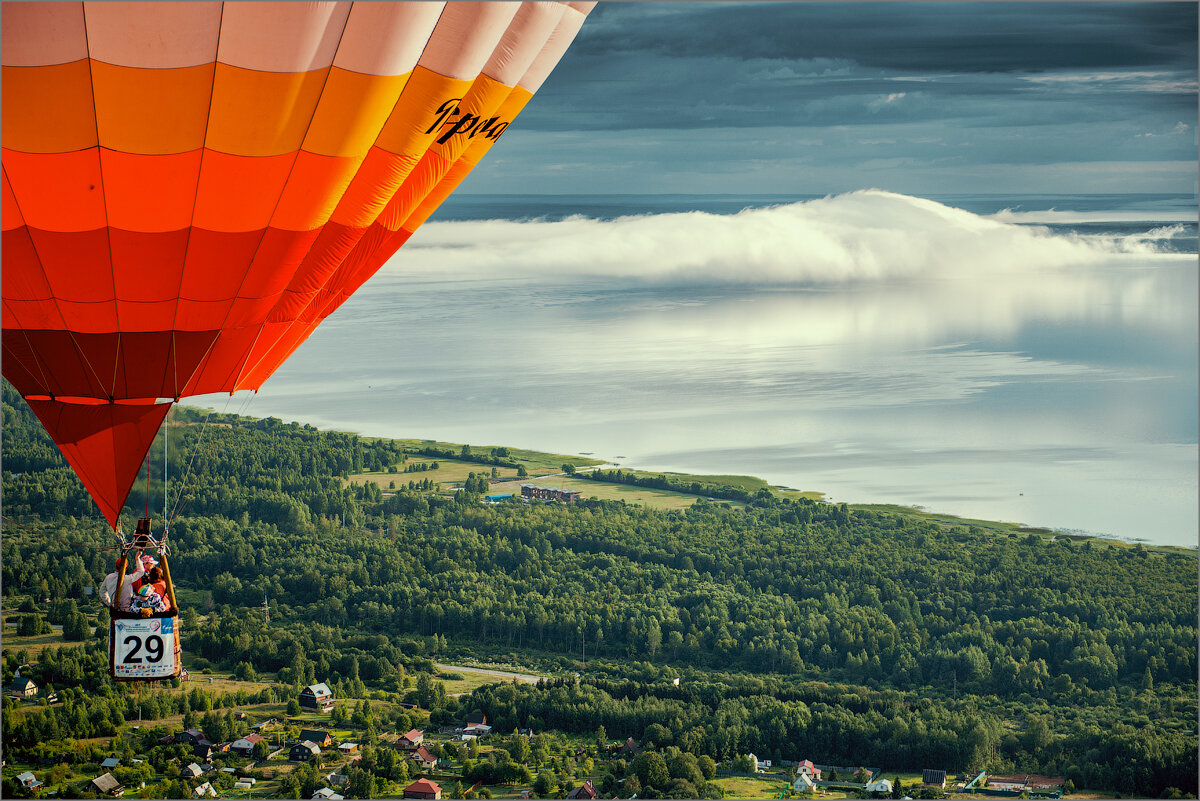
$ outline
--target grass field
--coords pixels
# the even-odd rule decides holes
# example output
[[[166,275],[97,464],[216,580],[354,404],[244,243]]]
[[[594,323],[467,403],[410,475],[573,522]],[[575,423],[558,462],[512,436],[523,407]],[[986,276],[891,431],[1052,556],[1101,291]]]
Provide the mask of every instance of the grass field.
[[[719,776],[712,781],[724,790],[726,798],[743,799],[771,799],[778,798],[788,790],[790,786],[785,779],[779,778],[723,777]]]
[[[28,613],[13,612],[6,610],[3,614],[3,628],[0,634],[0,648],[4,651],[26,651],[31,658],[40,658],[40,654],[48,648],[57,648],[62,646],[77,647],[84,645],[84,641],[67,641],[63,638],[61,626],[54,626],[51,632],[31,637],[16,635],[19,620]]]
[[[690,494],[645,488],[621,484],[612,484],[584,479],[556,476],[552,480],[534,481],[544,486],[581,491],[584,497],[605,500],[623,500],[628,503],[663,509],[672,509],[685,508],[692,505],[698,496]],[[529,479],[492,485],[491,492],[520,494],[520,483],[526,483]]]

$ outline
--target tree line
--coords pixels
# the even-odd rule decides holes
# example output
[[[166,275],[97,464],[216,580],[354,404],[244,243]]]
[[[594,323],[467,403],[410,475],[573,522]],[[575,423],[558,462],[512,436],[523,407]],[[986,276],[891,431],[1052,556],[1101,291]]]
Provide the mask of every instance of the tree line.
[[[344,475],[363,466],[367,453],[400,454],[351,435],[236,418],[221,426],[182,425],[175,441],[200,442],[186,511],[171,525],[172,569],[184,605],[208,614],[209,625],[184,625],[185,648],[218,665],[297,684],[327,676],[353,697],[372,686],[402,695],[419,692],[413,679],[432,670],[431,654],[462,650],[524,653],[569,670],[589,664],[579,687],[487,688],[460,699],[421,698],[436,723],[474,705],[507,722],[562,728],[602,719],[611,732],[650,739],[655,745],[723,759],[748,750],[785,757],[807,747],[838,755],[843,764],[937,761],[941,766],[1076,772],[1079,785],[1122,787],[1095,759],[1123,747],[1122,775],[1195,792],[1197,604],[1194,557],[1151,549],[1018,535],[754,492],[741,510],[702,499],[686,510],[663,512],[612,502],[482,505],[485,481],[448,496],[413,485],[388,493],[345,486]],[[70,515],[49,500],[62,471],[23,402],[6,394],[4,491],[28,530],[2,540],[4,593],[88,600],[83,589],[109,571],[103,528],[93,515]],[[698,671],[678,688],[661,686],[656,673],[674,666]],[[250,624],[264,596],[285,627]],[[10,446],[27,470],[10,472]],[[640,675],[654,693],[634,691]]]

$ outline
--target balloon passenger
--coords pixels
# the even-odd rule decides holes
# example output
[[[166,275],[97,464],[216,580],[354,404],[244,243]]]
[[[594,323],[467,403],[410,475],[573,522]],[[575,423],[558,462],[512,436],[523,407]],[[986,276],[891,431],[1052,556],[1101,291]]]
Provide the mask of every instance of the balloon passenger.
[[[118,559],[114,572],[107,575],[100,589],[100,599],[106,606],[119,608],[121,612],[130,610],[135,589],[133,585],[145,575],[142,558],[138,557],[131,559],[119,589],[119,593],[116,593],[120,567],[120,559]]]
[[[155,613],[171,611],[165,578],[158,565],[158,561],[149,555],[144,555],[141,560],[144,571],[144,575],[133,588],[133,594],[131,600],[131,611],[148,610]]]

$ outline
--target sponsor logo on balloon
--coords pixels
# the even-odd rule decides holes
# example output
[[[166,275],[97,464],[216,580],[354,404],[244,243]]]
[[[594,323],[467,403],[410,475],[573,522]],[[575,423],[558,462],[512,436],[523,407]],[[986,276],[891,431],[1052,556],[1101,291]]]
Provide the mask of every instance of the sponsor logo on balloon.
[[[502,121],[496,116],[485,119],[478,115],[462,111],[458,104],[463,98],[451,98],[442,103],[436,110],[438,116],[425,133],[430,135],[442,128],[448,129],[436,140],[438,144],[444,144],[455,134],[465,134],[469,139],[479,135],[491,140],[496,140],[508,126],[510,121]]]

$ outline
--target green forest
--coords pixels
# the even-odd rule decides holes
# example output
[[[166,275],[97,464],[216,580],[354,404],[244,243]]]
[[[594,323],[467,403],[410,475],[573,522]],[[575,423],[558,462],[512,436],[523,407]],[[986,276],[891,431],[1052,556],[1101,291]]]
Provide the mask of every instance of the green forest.
[[[714,791],[691,767],[754,753],[763,758],[919,770],[1023,772],[1063,776],[1076,788],[1157,797],[1197,794],[1197,561],[1195,552],[931,521],[902,511],[882,511],[704,484],[694,506],[666,512],[615,501],[485,503],[485,466],[456,492],[434,483],[438,471],[405,471],[421,451],[398,442],[180,407],[151,453],[126,509],[150,508],[156,532],[163,530],[164,468],[169,482],[171,569],[181,607],[183,647],[193,660],[277,685],[262,691],[279,701],[287,688],[325,680],[340,698],[403,697],[427,711],[434,727],[482,711],[501,733],[520,728],[635,741],[681,767],[657,784],[628,763],[613,774],[636,779],[642,797],[670,797],[670,784],[692,777],[684,792]],[[89,592],[112,567],[112,534],[24,402],[4,384],[2,586],[6,611],[25,603],[27,627],[56,623],[84,646],[45,651],[21,673],[58,689],[68,702],[21,713],[7,700],[3,735],[6,755],[32,756],[57,739],[115,736],[134,711],[151,720],[167,710],[134,708],[129,687],[113,685],[105,673],[107,619]],[[466,658],[535,668],[562,677],[536,684],[492,683],[454,699],[428,680],[435,662]],[[346,480],[367,471],[396,474],[388,486]],[[4,682],[30,657],[4,649]],[[520,465],[507,454],[472,460],[484,464]],[[419,722],[398,711],[389,726]],[[199,713],[175,701],[171,714]],[[630,482],[628,473],[590,478]],[[430,449],[444,463],[460,455]]]

